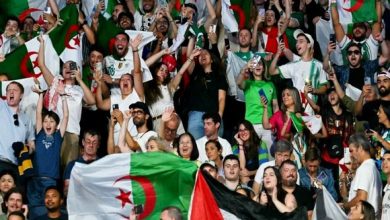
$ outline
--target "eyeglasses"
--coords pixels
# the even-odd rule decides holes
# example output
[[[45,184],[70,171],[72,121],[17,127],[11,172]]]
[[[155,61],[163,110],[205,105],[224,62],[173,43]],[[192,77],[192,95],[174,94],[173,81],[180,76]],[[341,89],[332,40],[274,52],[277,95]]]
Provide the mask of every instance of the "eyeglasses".
[[[347,51],[347,53],[349,56],[353,54],[358,55],[360,54],[360,51],[358,50],[354,50],[352,51]]]
[[[176,133],[177,131],[177,129],[172,129],[165,127],[164,130],[166,133]]]
[[[144,111],[140,110],[134,110],[136,111],[132,111],[132,115],[139,115],[144,114]]]
[[[17,126],[19,126],[18,114],[14,114],[13,117],[14,121],[14,125]]]

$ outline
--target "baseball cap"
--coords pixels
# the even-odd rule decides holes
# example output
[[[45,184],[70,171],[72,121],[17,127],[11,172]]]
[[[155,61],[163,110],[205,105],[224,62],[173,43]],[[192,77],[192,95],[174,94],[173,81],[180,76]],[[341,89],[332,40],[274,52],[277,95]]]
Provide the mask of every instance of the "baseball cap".
[[[386,76],[384,77],[390,78],[390,72],[386,70],[383,70],[377,74],[377,77]]]
[[[145,103],[141,102],[137,101],[139,102],[136,102],[130,105],[129,108],[130,109],[139,108],[137,109],[141,109],[146,113],[144,114],[149,114],[150,116],[150,113],[148,107]]]
[[[294,31],[293,35],[296,40],[299,36],[306,36],[304,37],[308,40],[311,47],[312,49],[314,45],[314,41],[311,35],[307,33],[305,33],[300,29],[296,29],[298,30]]]

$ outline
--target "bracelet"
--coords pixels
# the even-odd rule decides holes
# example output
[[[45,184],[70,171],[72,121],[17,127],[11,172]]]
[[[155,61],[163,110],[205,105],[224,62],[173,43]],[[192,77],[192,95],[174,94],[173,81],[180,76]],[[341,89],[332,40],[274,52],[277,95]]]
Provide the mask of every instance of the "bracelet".
[[[133,52],[138,52],[140,50],[136,49],[138,50],[133,50]]]
[[[189,58],[188,57],[187,61],[193,62],[193,59]]]

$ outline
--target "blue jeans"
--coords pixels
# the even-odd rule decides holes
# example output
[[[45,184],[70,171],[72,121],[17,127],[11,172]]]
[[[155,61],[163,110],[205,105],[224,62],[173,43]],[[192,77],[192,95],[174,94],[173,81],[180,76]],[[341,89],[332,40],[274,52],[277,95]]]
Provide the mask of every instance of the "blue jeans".
[[[195,111],[190,111],[188,114],[188,126],[187,131],[192,134],[195,140],[196,140],[204,136],[204,124],[202,118],[202,117],[205,112]],[[221,122],[218,133],[219,137],[222,137],[223,135],[223,131],[224,127],[223,125],[223,121],[221,121]]]
[[[29,203],[29,219],[34,219],[39,216],[47,214],[47,209],[46,209],[44,200],[45,196],[45,191],[47,187],[52,186],[56,186],[57,184],[56,180],[51,178],[45,177],[34,177],[28,181],[27,186],[27,196]]]

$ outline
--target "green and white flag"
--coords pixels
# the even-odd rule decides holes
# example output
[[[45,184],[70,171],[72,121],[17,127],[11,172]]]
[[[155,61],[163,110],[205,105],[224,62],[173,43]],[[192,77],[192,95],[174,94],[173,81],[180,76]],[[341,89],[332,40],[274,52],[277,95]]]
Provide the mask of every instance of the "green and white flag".
[[[175,206],[181,209],[183,216],[187,215],[195,180],[195,176],[197,168],[196,164],[169,153],[152,152],[148,153],[126,154],[128,153],[108,155],[101,159],[90,164],[86,164],[76,163],[71,173],[67,204],[69,216],[70,220],[84,220],[128,219],[130,212],[135,205],[144,205],[144,210],[139,217],[139,219],[158,219],[162,209],[168,206]]]
[[[0,27],[2,30],[4,26],[5,28],[5,22],[7,17],[12,16],[16,16],[22,19],[31,14],[36,20],[42,13],[42,11],[45,7],[47,1],[37,0],[16,0],[18,1],[10,0],[0,0]]]
[[[339,21],[343,26],[346,32],[350,33],[352,29],[353,23],[365,22],[369,22],[376,21],[377,19],[376,9],[375,8],[376,0],[337,0],[337,8],[339,15]]]

